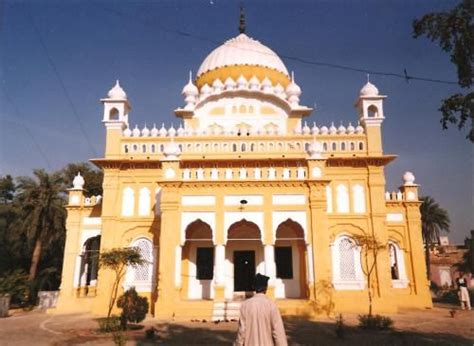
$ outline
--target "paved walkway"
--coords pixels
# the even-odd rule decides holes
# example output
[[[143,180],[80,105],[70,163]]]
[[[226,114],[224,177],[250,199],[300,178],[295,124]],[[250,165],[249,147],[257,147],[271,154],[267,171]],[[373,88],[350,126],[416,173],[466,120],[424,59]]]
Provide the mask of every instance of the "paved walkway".
[[[474,337],[474,311],[465,311],[457,310],[453,318],[450,314],[451,307],[439,306],[433,309],[421,311],[406,311],[391,316],[395,322],[395,330],[384,332],[367,332],[357,328],[357,315],[344,315],[345,327],[345,337],[341,339],[336,337],[334,319],[320,317],[314,321],[286,318],[285,323],[289,343],[293,345],[440,345],[473,345]],[[0,319],[0,345],[114,345],[111,335],[97,333],[98,325],[94,318],[87,314],[65,315],[48,315],[42,311],[18,312],[7,318]],[[149,319],[143,322],[144,329],[129,331],[124,335],[129,345],[177,344],[184,345],[200,344],[215,345],[229,345],[234,341],[237,328],[237,322],[222,322],[217,324],[210,322],[174,322]],[[157,330],[154,342],[144,339],[144,330],[152,326]]]

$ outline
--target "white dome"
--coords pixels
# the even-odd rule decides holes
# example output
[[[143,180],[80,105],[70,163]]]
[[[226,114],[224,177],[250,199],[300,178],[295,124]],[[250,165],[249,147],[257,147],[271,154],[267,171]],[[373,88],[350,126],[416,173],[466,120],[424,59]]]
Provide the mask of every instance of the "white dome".
[[[108,95],[109,98],[111,99],[122,100],[126,100],[127,98],[127,96],[125,92],[121,86],[120,85],[118,80],[116,80],[116,83],[113,88],[109,90]]]
[[[288,71],[283,63],[276,53],[266,46],[242,33],[236,37],[227,41],[222,45],[212,51],[206,58],[201,65],[197,73],[197,77],[209,71],[226,66],[243,65],[253,65],[265,67],[276,70],[288,76]]]
[[[360,95],[361,97],[368,96],[377,96],[379,95],[379,91],[376,86],[369,82],[368,81],[360,91]]]

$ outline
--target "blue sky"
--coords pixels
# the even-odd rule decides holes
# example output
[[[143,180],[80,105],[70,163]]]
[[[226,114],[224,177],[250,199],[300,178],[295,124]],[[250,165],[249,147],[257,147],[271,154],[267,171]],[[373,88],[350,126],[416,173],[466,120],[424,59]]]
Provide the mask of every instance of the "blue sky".
[[[0,174],[27,175],[35,168],[58,169],[70,162],[81,162],[103,154],[105,131],[101,121],[103,108],[98,99],[104,97],[116,79],[120,80],[132,103],[131,124],[178,123],[172,111],[183,104],[181,89],[187,81],[189,70],[197,71],[201,62],[217,44],[237,35],[239,1],[224,0],[154,1],[7,1],[3,3],[0,36],[1,81],[0,98]],[[248,35],[259,40],[282,56],[292,56],[316,62],[339,64],[367,70],[401,73],[405,68],[410,75],[456,82],[456,72],[447,54],[426,39],[412,39],[411,22],[425,13],[453,7],[456,1],[373,1],[299,1],[258,0],[245,1]],[[384,152],[400,156],[386,168],[387,189],[392,190],[400,185],[403,171],[413,171],[424,195],[431,195],[448,211],[452,220],[452,240],[460,243],[474,226],[474,173],[473,145],[465,140],[466,132],[453,128],[447,131],[441,129],[438,110],[441,98],[460,90],[456,85],[422,82],[372,74],[371,80],[387,98],[384,105],[386,119],[383,125]],[[365,73],[302,63],[291,59],[282,58],[288,69],[293,70],[303,93],[300,103],[318,108],[307,121],[322,125],[356,123],[357,117],[353,104],[366,79]],[[177,34],[178,30],[192,35]]]

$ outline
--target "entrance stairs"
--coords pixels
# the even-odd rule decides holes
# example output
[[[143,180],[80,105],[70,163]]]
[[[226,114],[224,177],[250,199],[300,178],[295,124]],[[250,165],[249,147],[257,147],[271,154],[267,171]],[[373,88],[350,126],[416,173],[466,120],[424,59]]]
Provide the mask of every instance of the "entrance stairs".
[[[232,300],[218,301],[214,302],[212,321],[231,321],[233,320],[237,321],[239,319],[240,309],[243,301],[248,298],[254,294],[251,292],[235,292]]]

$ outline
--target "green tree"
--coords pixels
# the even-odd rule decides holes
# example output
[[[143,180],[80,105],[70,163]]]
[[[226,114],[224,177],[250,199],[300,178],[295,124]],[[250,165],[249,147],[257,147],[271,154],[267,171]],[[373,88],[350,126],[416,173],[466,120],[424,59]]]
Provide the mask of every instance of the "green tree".
[[[457,6],[450,10],[443,12],[431,13],[427,14],[413,22],[413,36],[417,38],[422,35],[426,36],[432,41],[438,42],[442,50],[446,51],[450,54],[451,62],[456,66],[459,86],[466,89],[470,89],[474,81],[473,67],[474,57],[474,27],[472,18],[474,13],[474,2],[471,0],[462,0]],[[471,142],[474,142],[474,92],[470,91],[465,94],[459,93],[454,94],[443,100],[440,109],[442,115],[441,122],[444,129],[447,129],[449,123],[456,124],[460,130],[470,121],[470,128],[467,137]]]
[[[15,202],[18,206],[19,212],[19,217],[12,225],[15,229],[15,233],[22,239],[26,240],[32,250],[28,280],[33,283],[37,275],[38,267],[45,247],[47,248],[56,242],[64,243],[65,231],[65,221],[66,215],[64,207],[65,201],[65,197],[62,191],[63,177],[57,173],[49,174],[41,169],[39,170],[34,170],[34,178],[28,177],[19,177]]]
[[[14,181],[11,175],[7,175],[3,177],[0,177],[0,204],[9,204],[12,202],[15,190],[15,186]]]
[[[84,163],[71,163],[66,166],[60,171],[63,177],[65,184],[65,188],[69,188],[72,187],[72,183],[74,178],[79,171],[84,178],[85,182],[84,188],[88,193],[90,195],[102,195],[103,172],[93,167],[91,164],[82,162]]]
[[[439,204],[430,196],[420,197],[421,203],[420,210],[422,221],[422,234],[425,246],[425,258],[427,270],[427,276],[430,280],[430,249],[438,242],[441,231],[449,232],[450,223],[450,219],[447,211],[439,206]]]
[[[12,264],[17,262],[17,259],[14,253],[12,253],[10,245],[10,225],[17,219],[17,210],[13,203],[16,187],[14,183],[14,179],[9,175],[0,178],[0,260],[0,276],[12,268]]]
[[[115,275],[111,291],[107,316],[109,320],[113,308],[117,299],[119,285],[125,274],[128,266],[137,266],[143,264],[144,260],[140,254],[139,249],[132,247],[128,248],[117,248],[102,252],[99,259],[99,266],[103,268],[111,269]]]

